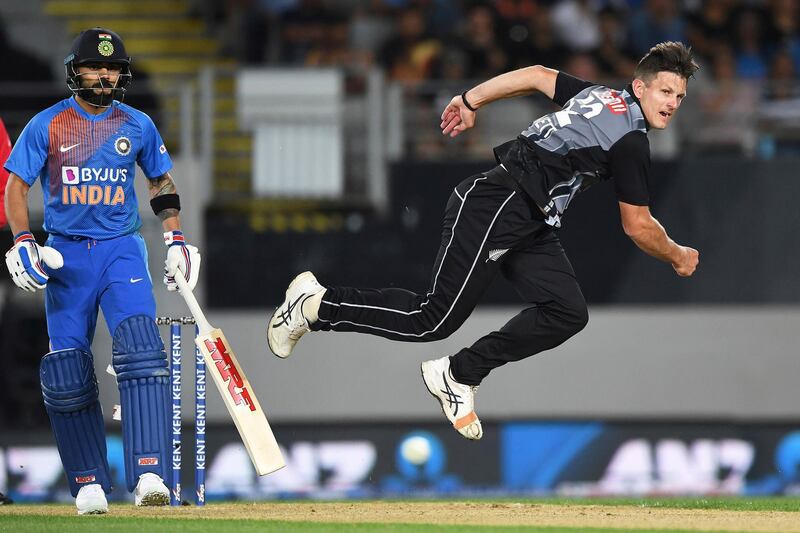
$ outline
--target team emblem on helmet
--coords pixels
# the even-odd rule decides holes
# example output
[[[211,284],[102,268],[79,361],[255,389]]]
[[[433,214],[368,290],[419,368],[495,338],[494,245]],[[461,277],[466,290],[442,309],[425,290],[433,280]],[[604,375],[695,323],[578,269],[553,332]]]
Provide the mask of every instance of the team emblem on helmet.
[[[98,50],[100,54],[106,57],[111,56],[114,52],[114,47],[111,41],[103,40],[98,44]]]
[[[119,137],[115,142],[114,146],[117,153],[120,155],[124,156],[130,153],[131,147],[131,141],[126,137]]]

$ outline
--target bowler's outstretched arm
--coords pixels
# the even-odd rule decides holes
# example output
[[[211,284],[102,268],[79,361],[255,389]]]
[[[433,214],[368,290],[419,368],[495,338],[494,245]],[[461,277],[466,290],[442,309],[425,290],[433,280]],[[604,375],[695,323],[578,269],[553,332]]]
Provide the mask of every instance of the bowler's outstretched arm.
[[[442,113],[440,127],[444,135],[456,136],[463,131],[474,126],[476,110],[496,100],[530,94],[536,91],[541,92],[552,99],[555,94],[558,71],[538,65],[515,70],[499,75],[453,98]]]

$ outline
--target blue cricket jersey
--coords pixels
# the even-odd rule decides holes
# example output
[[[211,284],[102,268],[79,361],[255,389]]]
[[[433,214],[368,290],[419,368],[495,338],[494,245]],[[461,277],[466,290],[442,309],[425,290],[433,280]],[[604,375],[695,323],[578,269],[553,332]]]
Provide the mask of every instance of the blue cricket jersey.
[[[24,129],[4,166],[31,186],[40,177],[44,195],[44,228],[48,233],[97,239],[107,239],[136,232],[141,226],[134,186],[135,164],[139,165],[148,179],[158,178],[173,167],[161,137],[149,116],[125,104],[117,102],[98,116],[92,115],[83,110],[74,98],[68,98],[37,114]]]

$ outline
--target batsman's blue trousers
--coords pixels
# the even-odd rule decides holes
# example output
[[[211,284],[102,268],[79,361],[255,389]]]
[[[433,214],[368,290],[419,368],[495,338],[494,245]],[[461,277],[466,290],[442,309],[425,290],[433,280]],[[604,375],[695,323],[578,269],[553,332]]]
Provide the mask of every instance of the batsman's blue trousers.
[[[111,239],[99,240],[51,235],[46,243],[63,254],[64,266],[59,270],[48,269],[49,279],[46,288],[46,313],[51,350],[78,348],[89,353],[96,326],[98,309],[102,309],[109,331],[112,336],[121,322],[130,316],[143,315],[155,317],[156,308],[152,288],[152,282],[147,266],[147,250],[143,239],[138,232]]]

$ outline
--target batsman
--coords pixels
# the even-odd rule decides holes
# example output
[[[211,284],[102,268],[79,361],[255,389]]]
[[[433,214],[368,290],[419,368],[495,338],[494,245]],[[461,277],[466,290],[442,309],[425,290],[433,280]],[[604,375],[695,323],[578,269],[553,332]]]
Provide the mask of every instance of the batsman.
[[[51,351],[42,357],[40,371],[42,395],[78,514],[107,513],[107,495],[113,488],[107,457],[104,425],[91,349],[98,313],[101,308],[112,338],[112,357],[121,399],[126,486],[138,506],[168,505],[171,447],[169,436],[169,373],[165,349],[154,318],[156,309],[144,240],[138,231],[142,225],[134,185],[136,163],[146,176],[152,209],[162,222],[167,249],[164,281],[169,290],[177,290],[174,277],[182,274],[192,288],[196,284],[201,258],[196,248],[186,244],[179,221],[180,200],[171,173],[172,161],[152,120],[144,113],[121,102],[131,82],[130,58],[120,37],[109,29],[91,28],[78,35],[64,61],[67,86],[74,95],[35,115],[24,129],[4,167],[10,172],[6,193],[6,211],[15,241],[5,257],[8,270],[15,284],[25,291],[45,290],[47,324]],[[44,197],[44,229],[49,235],[44,247],[38,244],[30,231],[27,205],[29,189],[39,177]]]

